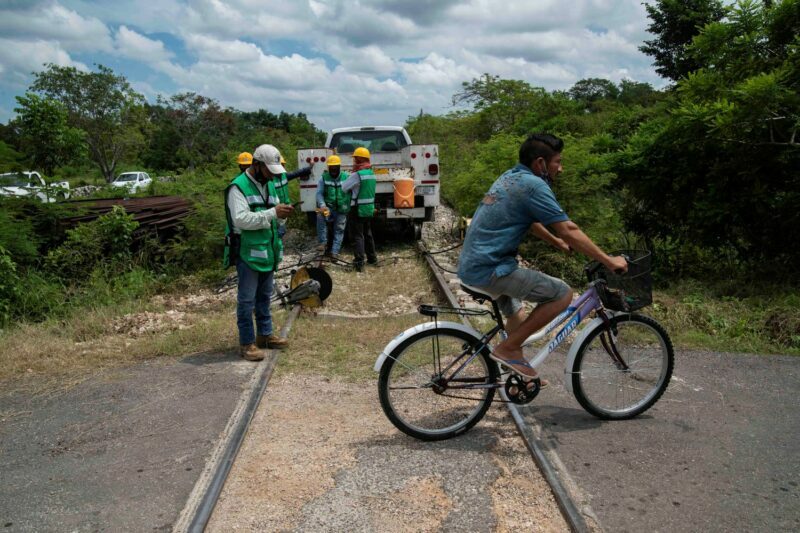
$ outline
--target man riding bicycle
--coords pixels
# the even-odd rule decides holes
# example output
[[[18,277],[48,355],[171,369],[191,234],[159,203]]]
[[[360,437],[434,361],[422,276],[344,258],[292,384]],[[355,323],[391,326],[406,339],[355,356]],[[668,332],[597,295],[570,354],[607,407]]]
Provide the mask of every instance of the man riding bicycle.
[[[536,371],[523,356],[521,344],[531,335],[542,328],[568,307],[572,300],[572,290],[564,281],[530,269],[519,268],[516,258],[518,247],[526,234],[530,232],[565,252],[576,250],[603,264],[612,271],[628,271],[625,258],[609,256],[572,222],[557,202],[550,185],[562,170],[563,140],[549,134],[533,134],[522,143],[519,152],[519,164],[504,173],[496,180],[480,203],[467,231],[459,261],[458,274],[463,284],[494,297],[506,318],[507,338],[493,349],[492,358],[528,379],[537,377]],[[536,306],[526,319],[521,300],[536,302]],[[556,234],[550,233],[545,226],[549,226]]]

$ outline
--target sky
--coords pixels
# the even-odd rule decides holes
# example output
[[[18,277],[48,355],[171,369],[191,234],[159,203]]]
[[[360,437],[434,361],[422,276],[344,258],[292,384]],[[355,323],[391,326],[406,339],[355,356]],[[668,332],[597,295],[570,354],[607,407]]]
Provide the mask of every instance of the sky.
[[[303,112],[321,129],[357,125],[402,125],[409,116],[420,113],[443,114],[452,110],[451,99],[464,83],[487,73],[510,79],[520,79],[549,90],[567,89],[582,78],[633,79],[661,88],[666,83],[654,72],[651,59],[637,49],[648,37],[646,12],[640,0],[190,0],[0,0],[0,122],[14,116],[15,96],[23,94],[45,62],[87,70],[100,63],[125,76],[149,101],[181,92],[193,91],[240,110]]]

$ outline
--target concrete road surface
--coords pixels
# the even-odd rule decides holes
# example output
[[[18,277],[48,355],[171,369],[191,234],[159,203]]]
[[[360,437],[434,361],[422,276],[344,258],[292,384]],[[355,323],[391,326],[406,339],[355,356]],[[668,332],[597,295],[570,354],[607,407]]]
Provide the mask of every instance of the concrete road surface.
[[[255,366],[233,355],[211,354],[146,362],[132,367],[104,372],[67,391],[33,398],[17,395],[0,398],[0,531],[170,531],[205,464],[206,457],[216,443]]]
[[[542,424],[544,441],[557,452],[577,484],[586,492],[602,526],[608,531],[762,531],[800,531],[800,357],[678,352],[673,379],[663,398],[646,413],[630,421],[604,422],[590,416],[563,387],[563,357],[551,357],[542,373],[556,385],[544,390],[533,403],[520,409],[528,421],[538,420]]]

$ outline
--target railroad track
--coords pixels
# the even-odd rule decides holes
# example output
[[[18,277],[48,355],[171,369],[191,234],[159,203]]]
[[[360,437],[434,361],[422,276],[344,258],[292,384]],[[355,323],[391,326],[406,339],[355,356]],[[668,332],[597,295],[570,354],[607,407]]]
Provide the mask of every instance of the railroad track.
[[[500,394],[514,421],[520,436],[550,487],[565,520],[573,532],[580,533],[600,530],[599,523],[588,505],[579,503],[583,498],[557,454],[537,436],[542,432],[539,427],[532,427],[521,414],[518,406],[508,401],[504,388],[499,388]],[[432,273],[440,293],[452,307],[464,307],[466,294],[460,291],[463,296],[459,298],[451,287],[458,285],[458,280],[450,269],[440,264],[429,251],[424,242],[419,241],[417,248],[424,258]],[[460,316],[461,321],[467,325],[471,325],[466,316]],[[449,265],[455,262],[451,259]]]
[[[254,373],[247,391],[244,392],[218,444],[200,477],[172,531],[199,533],[205,530],[254,414],[261,400],[277,361],[277,354],[273,353],[260,364]],[[581,501],[580,492],[572,481],[556,453],[541,440],[539,427],[526,422],[517,405],[509,402],[504,390],[500,388],[500,394],[514,421],[520,436],[550,487],[563,516],[572,531],[581,533],[600,530],[599,524],[589,506]],[[470,300],[467,295],[458,289],[459,282],[454,273],[458,251],[452,242],[441,251],[431,251],[422,240],[415,246],[430,269],[439,293],[454,307],[479,306]],[[290,311],[288,319],[281,332],[281,336],[287,337],[294,321],[300,313],[301,306],[297,303]],[[467,318],[462,316],[461,320],[468,324]],[[322,266],[322,260],[315,266]]]

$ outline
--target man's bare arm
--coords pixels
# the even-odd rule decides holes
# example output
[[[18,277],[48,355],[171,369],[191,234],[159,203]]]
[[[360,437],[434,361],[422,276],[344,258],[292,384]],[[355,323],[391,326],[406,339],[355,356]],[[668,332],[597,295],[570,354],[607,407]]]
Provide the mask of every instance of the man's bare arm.
[[[562,239],[573,249],[589,257],[598,261],[610,269],[627,271],[627,263],[623,257],[613,257],[609,256],[601,249],[573,222],[569,220],[568,221],[553,223],[551,226],[558,236]]]
[[[555,247],[563,251],[567,252],[571,251],[569,245],[562,239],[554,235],[549,231],[540,223],[536,222],[531,225],[530,232],[534,235]]]

